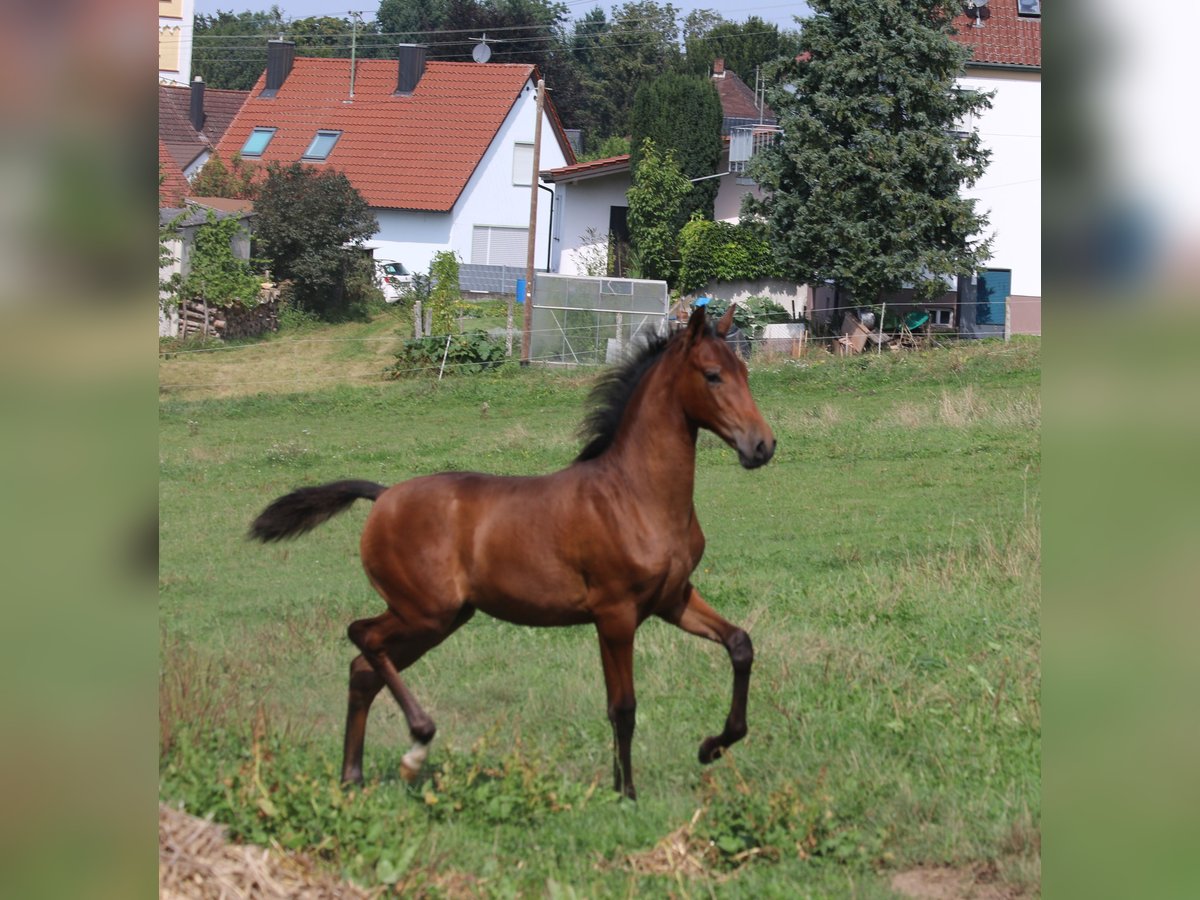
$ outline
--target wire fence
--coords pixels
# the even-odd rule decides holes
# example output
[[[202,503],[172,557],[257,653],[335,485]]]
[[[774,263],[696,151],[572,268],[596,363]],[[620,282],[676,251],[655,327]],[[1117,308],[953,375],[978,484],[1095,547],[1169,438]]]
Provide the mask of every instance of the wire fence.
[[[160,391],[260,387],[290,384],[314,384],[356,381],[367,383],[411,377],[437,377],[485,368],[498,367],[500,363],[461,362],[444,358],[441,362],[406,366],[397,365],[362,373],[345,370],[334,374],[298,373],[285,378],[258,378],[249,380],[179,381],[160,382]],[[402,334],[345,337],[301,337],[205,347],[160,348],[160,360],[216,354],[251,354],[255,351],[288,349],[308,345],[391,345],[398,353],[410,338]],[[830,353],[846,342],[846,336],[834,330],[827,333],[815,333],[806,323],[801,341],[743,334],[748,359],[802,357],[813,352]],[[917,346],[934,347],[972,338],[961,334],[953,327],[938,327],[909,332],[917,339]],[[564,361],[559,354],[531,355],[530,363],[550,367],[592,367],[604,364],[602,360],[588,360],[575,363]],[[531,334],[588,336],[595,330],[593,325],[532,330]],[[818,313],[843,314],[869,308],[859,305],[823,307]],[[901,330],[884,328],[878,321],[870,333],[894,338]],[[488,334],[498,342],[505,338],[504,328],[491,328]],[[434,336],[446,342],[447,350],[458,332]],[[882,341],[861,352],[880,353],[886,341]],[[902,309],[924,308],[921,303],[897,304]],[[662,327],[683,327],[681,323],[665,320]],[[508,362],[519,358],[519,342]],[[520,339],[521,331],[517,329],[514,336]]]

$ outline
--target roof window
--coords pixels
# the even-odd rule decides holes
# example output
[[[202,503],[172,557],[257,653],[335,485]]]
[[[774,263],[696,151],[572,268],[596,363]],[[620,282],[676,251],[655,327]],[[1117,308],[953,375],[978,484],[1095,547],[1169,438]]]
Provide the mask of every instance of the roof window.
[[[323,160],[328,157],[341,135],[342,131],[319,130],[303,155],[303,160]]]
[[[258,157],[262,155],[277,129],[260,127],[253,129],[242,148],[241,153],[242,157]]]
[[[1041,0],[1018,0],[1018,13],[1022,16],[1041,16]]]

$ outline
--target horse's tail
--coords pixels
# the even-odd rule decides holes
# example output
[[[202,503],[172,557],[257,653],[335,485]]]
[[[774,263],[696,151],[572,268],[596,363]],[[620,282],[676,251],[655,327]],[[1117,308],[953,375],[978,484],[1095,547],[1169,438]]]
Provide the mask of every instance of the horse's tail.
[[[346,509],[357,499],[375,500],[386,490],[387,486],[364,480],[345,480],[314,487],[300,488],[271,502],[251,525],[248,537],[265,543],[292,538],[305,533]]]

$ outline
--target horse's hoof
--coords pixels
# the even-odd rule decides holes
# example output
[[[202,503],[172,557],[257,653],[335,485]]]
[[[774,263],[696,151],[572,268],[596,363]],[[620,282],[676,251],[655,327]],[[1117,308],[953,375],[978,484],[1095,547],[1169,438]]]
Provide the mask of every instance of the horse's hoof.
[[[406,783],[413,784],[417,780],[428,753],[428,744],[417,741],[413,746],[401,759],[401,776]]]
[[[699,762],[706,765],[711,763],[722,756],[724,749],[718,738],[711,737],[702,742],[699,751]]]

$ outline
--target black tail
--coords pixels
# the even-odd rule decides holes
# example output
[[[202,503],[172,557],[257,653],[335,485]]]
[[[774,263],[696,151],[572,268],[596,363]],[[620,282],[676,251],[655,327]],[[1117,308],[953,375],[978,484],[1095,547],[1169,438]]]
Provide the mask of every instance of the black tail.
[[[247,537],[267,543],[292,538],[305,533],[346,509],[357,499],[376,500],[388,487],[365,480],[344,480],[320,486],[302,488],[274,500],[252,523]]]

